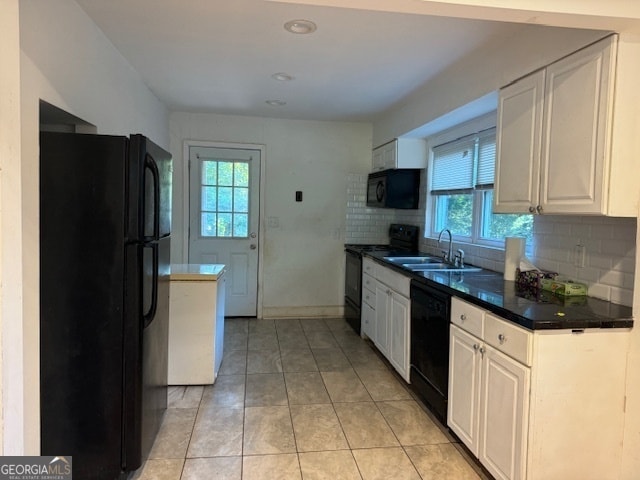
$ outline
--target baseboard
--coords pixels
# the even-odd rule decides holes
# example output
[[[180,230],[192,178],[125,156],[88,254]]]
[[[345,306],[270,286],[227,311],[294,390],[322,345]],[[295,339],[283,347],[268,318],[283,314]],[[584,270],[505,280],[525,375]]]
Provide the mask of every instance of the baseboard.
[[[268,319],[279,318],[339,318],[344,316],[344,308],[343,304],[338,306],[293,306],[271,307],[263,306],[262,311],[262,318]]]

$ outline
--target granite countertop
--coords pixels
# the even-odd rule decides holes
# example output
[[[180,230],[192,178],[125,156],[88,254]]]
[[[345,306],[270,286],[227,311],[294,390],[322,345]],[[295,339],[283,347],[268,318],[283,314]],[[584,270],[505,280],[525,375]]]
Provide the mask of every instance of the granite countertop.
[[[221,276],[226,266],[222,264],[171,264],[171,269],[170,280],[187,281],[217,281],[218,277]]]
[[[633,326],[632,308],[591,297],[562,297],[543,290],[526,291],[519,288],[514,281],[504,281],[503,274],[487,270],[472,272],[440,272],[436,271],[414,272],[384,260],[384,256],[413,256],[417,253],[381,251],[363,253],[397,271],[401,272],[415,280],[475,304],[500,316],[531,330],[558,329],[613,328],[629,328]]]

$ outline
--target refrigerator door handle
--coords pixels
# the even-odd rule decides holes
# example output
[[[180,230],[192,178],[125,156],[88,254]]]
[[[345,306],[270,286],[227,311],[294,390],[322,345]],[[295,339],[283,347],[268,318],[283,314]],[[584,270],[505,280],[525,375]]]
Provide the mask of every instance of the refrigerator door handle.
[[[160,176],[158,167],[155,161],[151,155],[147,153],[144,160],[145,169],[147,169],[151,172],[153,179],[153,193],[154,197],[153,214],[153,237],[145,237],[145,240],[159,240],[160,220]]]
[[[158,276],[159,265],[158,244],[154,243],[148,245],[144,245],[143,248],[152,248],[152,280],[151,303],[147,312],[143,313],[143,328],[147,328],[154,320],[156,313],[158,301]]]

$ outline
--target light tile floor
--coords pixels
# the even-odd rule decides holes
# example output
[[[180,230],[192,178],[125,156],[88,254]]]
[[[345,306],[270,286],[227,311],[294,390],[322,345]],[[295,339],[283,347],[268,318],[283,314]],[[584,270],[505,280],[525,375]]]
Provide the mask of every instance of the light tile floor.
[[[213,386],[169,387],[169,407],[149,459],[132,478],[136,480],[286,480],[290,479],[321,480],[328,479],[401,480],[405,479],[474,480],[486,478],[466,457],[461,449],[415,398],[404,383],[370,345],[357,336],[343,319],[287,319],[277,320],[227,319],[225,326],[225,352],[219,376]]]

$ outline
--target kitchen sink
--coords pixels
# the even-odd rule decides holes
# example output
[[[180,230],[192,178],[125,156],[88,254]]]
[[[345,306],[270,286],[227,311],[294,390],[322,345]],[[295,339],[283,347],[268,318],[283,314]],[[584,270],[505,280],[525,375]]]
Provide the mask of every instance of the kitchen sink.
[[[459,267],[453,265],[449,263],[443,262],[442,258],[431,256],[424,255],[426,256],[409,256],[405,257],[399,256],[392,256],[384,257],[385,260],[389,262],[415,272],[426,271],[455,272],[474,272],[481,271],[480,268],[471,266]]]
[[[403,264],[402,266],[409,269],[414,272],[427,271],[454,272],[474,272],[481,271],[480,268],[471,266],[459,267],[443,262],[438,263],[420,264]]]
[[[392,256],[384,257],[385,260],[395,264],[404,266],[408,265],[423,264],[427,264],[442,263],[442,258],[430,256],[412,256],[404,257]]]

